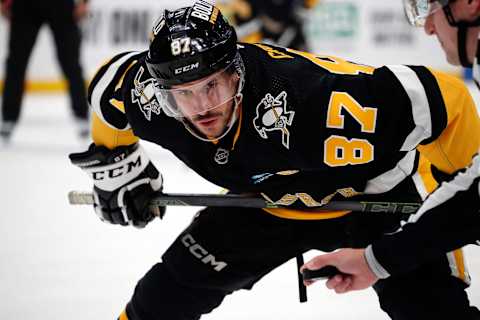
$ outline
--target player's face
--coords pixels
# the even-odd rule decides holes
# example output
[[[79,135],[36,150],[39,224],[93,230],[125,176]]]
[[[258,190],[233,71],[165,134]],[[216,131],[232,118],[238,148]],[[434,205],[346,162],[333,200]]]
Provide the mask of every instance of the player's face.
[[[455,65],[460,65],[460,60],[458,52],[458,28],[450,26],[443,10],[437,10],[426,18],[424,29],[428,35],[436,35],[445,53],[448,62]],[[476,17],[467,0],[460,0],[449,4],[451,11],[456,21],[466,20],[467,21],[473,21]],[[466,45],[467,53],[470,62],[473,62],[476,53],[478,36],[480,31],[480,27],[469,27],[467,31]],[[477,16],[480,14],[478,11]]]
[[[223,71],[219,71],[210,76],[184,84],[176,86],[171,90],[172,95],[179,110],[188,121],[200,132],[208,137],[218,137],[223,133],[230,121],[234,108],[235,103],[234,98],[237,89],[239,78],[236,72]]]

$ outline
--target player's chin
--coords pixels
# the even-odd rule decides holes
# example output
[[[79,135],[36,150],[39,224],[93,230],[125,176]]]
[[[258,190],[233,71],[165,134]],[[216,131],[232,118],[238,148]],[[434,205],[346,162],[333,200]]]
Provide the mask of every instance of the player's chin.
[[[216,120],[210,123],[200,124],[196,124],[196,127],[200,132],[206,136],[213,137],[219,137],[223,132],[225,128],[223,122],[219,120],[221,119],[216,119]]]
[[[215,138],[220,136],[222,131],[214,127],[208,127],[200,126],[196,126],[197,130],[205,136],[208,137]]]

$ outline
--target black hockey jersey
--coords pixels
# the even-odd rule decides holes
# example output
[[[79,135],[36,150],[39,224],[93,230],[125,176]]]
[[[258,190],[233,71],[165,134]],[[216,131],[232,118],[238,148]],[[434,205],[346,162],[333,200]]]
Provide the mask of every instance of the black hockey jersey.
[[[138,138],[156,143],[169,150],[196,172],[213,183],[237,193],[259,193],[279,204],[298,206],[316,206],[327,202],[335,196],[349,197],[363,193],[376,194],[388,192],[415,171],[418,160],[417,149],[440,170],[450,173],[467,165],[480,145],[480,123],[472,100],[465,86],[458,79],[420,66],[386,66],[378,68],[352,63],[335,57],[318,55],[259,44],[239,44],[239,50],[245,65],[246,79],[240,116],[235,127],[226,136],[215,143],[202,141],[190,134],[179,121],[165,115],[154,96],[153,79],[149,74],[144,61],[147,52],[126,52],[118,55],[100,68],[89,88],[89,100],[94,112],[93,136],[95,143],[112,147],[135,142]]]

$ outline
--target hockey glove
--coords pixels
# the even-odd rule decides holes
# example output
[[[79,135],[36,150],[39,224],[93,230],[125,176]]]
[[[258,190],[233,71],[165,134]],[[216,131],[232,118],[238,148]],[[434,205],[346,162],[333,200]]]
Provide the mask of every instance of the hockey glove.
[[[69,155],[71,162],[89,174],[95,182],[93,190],[95,211],[102,221],[114,224],[131,225],[141,228],[145,227],[155,216],[163,216],[165,212],[165,207],[157,208],[149,208],[149,202],[155,192],[162,190],[163,181],[161,175],[151,162],[144,150],[138,143],[130,146],[122,146],[111,150],[103,146],[99,147],[92,143],[87,151],[80,153],[74,153]]]

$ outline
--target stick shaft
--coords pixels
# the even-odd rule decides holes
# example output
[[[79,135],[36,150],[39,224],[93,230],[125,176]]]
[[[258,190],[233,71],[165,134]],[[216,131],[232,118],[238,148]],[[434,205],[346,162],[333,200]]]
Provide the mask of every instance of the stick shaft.
[[[287,208],[287,207],[270,202],[260,197],[228,194],[202,194],[160,193],[150,201],[150,206],[196,206],[219,207],[237,207],[260,208]],[[411,214],[416,212],[421,204],[419,203],[393,202],[363,201],[332,201],[320,207],[311,207],[314,209],[325,211],[338,211],[345,210],[363,212],[373,212],[394,213]],[[70,204],[74,204],[93,205],[93,194],[89,192],[71,191],[68,195]]]

